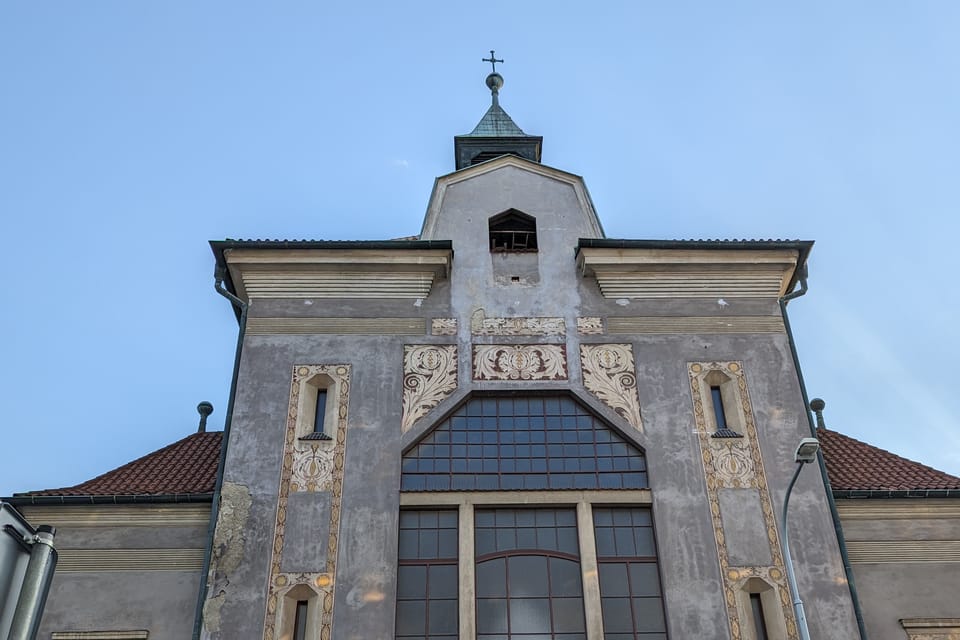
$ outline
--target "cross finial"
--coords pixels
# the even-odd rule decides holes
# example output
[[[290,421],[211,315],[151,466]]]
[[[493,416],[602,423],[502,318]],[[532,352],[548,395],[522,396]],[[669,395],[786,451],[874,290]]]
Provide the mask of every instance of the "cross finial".
[[[490,50],[490,58],[485,58],[481,60],[485,62],[490,62],[492,65],[492,72],[496,74],[496,70],[495,66],[497,62],[502,63],[505,61],[501,59],[496,59],[494,54],[494,50]]]

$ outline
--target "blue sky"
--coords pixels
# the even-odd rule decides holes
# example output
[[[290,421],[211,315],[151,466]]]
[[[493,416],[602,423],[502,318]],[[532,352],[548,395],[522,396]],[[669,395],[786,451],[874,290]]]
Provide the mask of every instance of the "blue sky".
[[[194,432],[200,399],[215,404],[211,427],[223,426],[237,327],[227,302],[214,293],[210,238],[382,239],[418,233],[434,177],[453,170],[452,136],[472,129],[490,102],[482,59],[495,47],[506,80],[500,102],[526,132],[544,136],[544,163],[584,176],[608,236],[631,238],[796,238],[817,240],[810,261],[810,293],[789,306],[809,392],[826,400],[829,427],[960,475],[960,429],[952,367],[958,362],[956,268],[960,151],[960,4],[953,2],[811,2],[785,7],[762,2],[588,3],[544,2],[410,3],[103,1],[5,2],[0,5],[0,226],[3,232],[0,397],[4,438],[0,494],[75,484]]]

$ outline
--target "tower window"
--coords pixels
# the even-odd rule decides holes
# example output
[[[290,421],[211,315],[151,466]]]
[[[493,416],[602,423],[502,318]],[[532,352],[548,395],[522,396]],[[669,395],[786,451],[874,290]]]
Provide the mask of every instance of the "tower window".
[[[304,600],[296,602],[296,607],[293,640],[306,640],[307,613],[308,607],[308,601]]]
[[[489,219],[489,228],[490,248],[491,252],[536,252],[538,248],[536,228],[536,219],[515,209],[511,209]]]
[[[721,390],[719,386],[712,386],[710,387],[716,422],[717,429],[722,430],[727,429],[726,417],[723,405]]]

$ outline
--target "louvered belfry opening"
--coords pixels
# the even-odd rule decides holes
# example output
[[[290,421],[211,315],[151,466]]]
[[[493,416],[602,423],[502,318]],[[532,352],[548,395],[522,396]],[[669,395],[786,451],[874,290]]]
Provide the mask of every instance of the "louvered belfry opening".
[[[538,248],[537,241],[536,218],[514,209],[506,211],[489,219],[490,252],[536,252]]]

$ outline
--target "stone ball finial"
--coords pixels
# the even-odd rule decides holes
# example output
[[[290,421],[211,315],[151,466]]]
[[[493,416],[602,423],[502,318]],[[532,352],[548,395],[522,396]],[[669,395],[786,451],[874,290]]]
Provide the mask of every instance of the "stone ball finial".
[[[486,86],[493,92],[497,94],[502,87],[504,83],[504,78],[498,73],[494,72],[489,74],[486,78]]]
[[[818,412],[822,411],[825,407],[825,401],[819,398],[815,398],[810,401],[810,407],[814,412]]]

